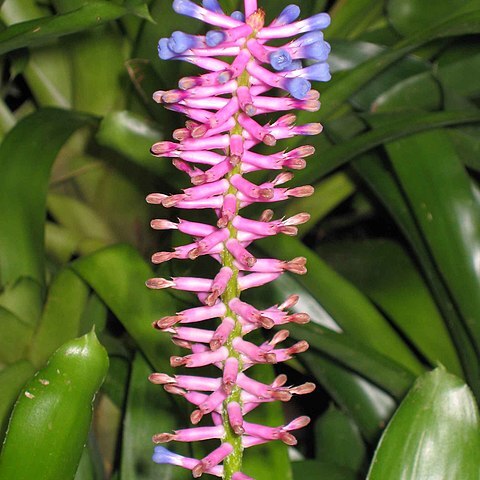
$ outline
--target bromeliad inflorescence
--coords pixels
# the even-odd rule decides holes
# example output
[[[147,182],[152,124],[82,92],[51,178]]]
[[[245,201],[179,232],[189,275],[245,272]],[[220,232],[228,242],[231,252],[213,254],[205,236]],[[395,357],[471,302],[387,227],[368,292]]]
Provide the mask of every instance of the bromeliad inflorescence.
[[[314,154],[314,147],[306,146],[265,155],[253,150],[260,143],[273,147],[278,140],[300,135],[316,135],[323,129],[319,123],[295,126],[295,115],[288,113],[263,126],[254,117],[296,110],[317,111],[320,107],[318,91],[312,90],[310,80],[327,81],[330,77],[327,60],[330,48],[321,31],[330,24],[329,15],[321,13],[297,22],[301,9],[289,4],[269,26],[264,26],[265,15],[254,0],[245,0],[245,11],[226,15],[217,0],[203,0],[203,7],[189,0],[174,0],[173,7],[176,12],[218,27],[202,35],[192,35],[178,31],[159,41],[159,54],[162,59],[184,60],[208,72],[199,76],[181,78],[178,89],[155,92],[154,99],[169,109],[188,116],[185,127],[174,131],[175,142],[163,141],[152,146],[154,156],[173,158],[174,166],[189,176],[193,186],[173,195],[151,194],[146,198],[149,203],[182,209],[214,209],[216,225],[178,219],[178,223],[162,219],[152,220],[153,229],[162,230],[175,229],[194,237],[193,243],[176,247],[173,251],[153,254],[153,263],[160,263],[173,259],[192,259],[207,254],[219,263],[218,273],[212,278],[183,277],[150,279],[146,284],[153,289],[172,288],[196,293],[201,305],[155,321],[155,328],[172,334],[175,343],[190,350],[190,355],[171,357],[171,366],[192,368],[212,365],[221,371],[217,378],[155,373],[149,378],[153,383],[160,384],[169,392],[182,396],[196,407],[190,418],[195,426],[208,414],[212,424],[154,435],[154,443],[174,441],[187,442],[218,438],[220,445],[202,459],[186,458],[157,445],[153,458],[154,462],[178,465],[191,470],[195,479],[207,473],[229,480],[247,480],[251,478],[241,471],[243,449],[277,439],[293,446],[297,442],[291,432],[306,425],[309,417],[300,417],[283,426],[265,426],[248,422],[248,413],[263,403],[279,400],[288,401],[292,395],[310,393],[316,387],[309,383],[296,387],[286,386],[287,377],[281,374],[270,384],[261,383],[248,376],[248,369],[254,364],[282,362],[309,348],[305,340],[284,348],[277,348],[288,336],[288,330],[277,329],[272,339],[259,346],[248,340],[248,333],[260,328],[269,329],[292,322],[301,324],[309,321],[308,314],[288,312],[299,298],[291,296],[281,304],[261,311],[240,299],[242,291],[271,282],[287,271],[299,274],[306,274],[305,259],[281,260],[273,258],[256,258],[248,248],[254,240],[278,234],[296,235],[298,225],[308,221],[309,214],[301,213],[289,218],[275,219],[272,210],[266,209],[257,220],[240,215],[242,209],[256,202],[269,203],[313,194],[312,186],[282,187],[294,177],[290,171],[305,168],[305,158]],[[258,185],[249,178],[249,173],[260,170],[280,171],[272,180]],[[215,330],[189,325],[219,318]],[[282,46],[269,46],[270,40],[292,39]],[[268,96],[272,90],[288,95]]]

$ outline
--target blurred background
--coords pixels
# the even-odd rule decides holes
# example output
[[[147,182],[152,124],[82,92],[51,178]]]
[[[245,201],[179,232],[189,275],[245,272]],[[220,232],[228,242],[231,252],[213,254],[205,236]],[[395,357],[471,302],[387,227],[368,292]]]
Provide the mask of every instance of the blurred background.
[[[306,168],[296,173],[293,185],[313,184],[316,194],[275,207],[276,217],[307,211],[313,216],[294,239],[285,236],[258,243],[259,252],[275,251],[279,258],[308,257],[309,275],[301,277],[285,275],[271,287],[253,292],[250,299],[265,308],[293,293],[302,295],[297,309],[313,316],[310,325],[291,328],[291,337],[308,339],[312,349],[282,367],[263,366],[256,374],[265,381],[282,372],[294,383],[317,382],[317,392],[283,405],[270,405],[258,414],[269,425],[278,425],[297,414],[311,415],[312,425],[299,434],[299,445],[290,449],[278,443],[245,452],[245,471],[259,480],[315,478],[364,479],[383,430],[416,379],[437,366],[459,378],[456,384],[440,381],[437,391],[428,387],[427,404],[465,382],[470,388],[463,400],[473,409],[459,408],[457,417],[432,417],[430,426],[416,421],[417,407],[407,404],[395,462],[408,465],[413,452],[399,448],[427,428],[453,434],[451,445],[443,445],[443,460],[432,456],[432,465],[452,463],[465,472],[464,462],[478,462],[478,458],[459,455],[467,428],[477,442],[479,434],[476,403],[480,398],[479,352],[480,347],[480,2],[476,0],[301,0],[302,17],[328,10],[333,22],[324,35],[331,44],[332,82],[314,85],[321,93],[322,109],[316,113],[299,112],[297,123],[321,121],[324,134],[299,140],[317,147]],[[197,72],[191,65],[157,59],[156,43],[175,29],[200,34],[201,23],[173,13],[170,1],[0,0],[0,59],[2,69],[0,107],[0,430],[3,438],[13,404],[24,384],[61,344],[94,328],[110,357],[110,370],[95,402],[94,420],[75,480],[120,479],[189,479],[185,471],[151,463],[151,434],[187,426],[190,411],[186,402],[171,396],[145,379],[153,371],[172,373],[168,359],[177,350],[168,337],[150,328],[153,320],[191,306],[193,298],[177,292],[151,292],[143,284],[153,274],[149,255],[182,243],[180,235],[150,230],[151,218],[175,218],[176,211],[148,206],[143,199],[151,192],[177,193],[189,180],[166,160],[150,156],[150,144],[169,137],[185,120],[151,101],[153,91],[175,88],[180,78]],[[155,269],[158,276],[199,273],[208,276],[210,262],[173,262]],[[289,1],[261,0],[270,21]],[[223,0],[227,12],[242,8],[236,0]],[[297,140],[279,142],[278,149],[298,147]],[[196,453],[175,445],[176,452],[201,455],[201,444]]]

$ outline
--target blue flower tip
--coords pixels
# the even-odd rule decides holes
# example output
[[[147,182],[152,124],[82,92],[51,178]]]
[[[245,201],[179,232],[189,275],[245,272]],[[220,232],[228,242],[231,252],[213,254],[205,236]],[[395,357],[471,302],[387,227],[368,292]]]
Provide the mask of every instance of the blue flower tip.
[[[154,449],[154,453],[152,459],[155,463],[160,464],[175,464],[176,460],[182,457],[175,453],[170,451],[166,448],[161,446],[156,446]]]
[[[311,89],[311,83],[307,80],[303,78],[298,77],[288,80],[287,88],[289,92],[295,99],[299,100],[303,100]]]
[[[233,13],[232,11],[231,18],[232,18],[239,21],[244,22],[245,20],[245,16],[242,12],[238,11],[234,11]]]
[[[179,31],[174,31],[172,35],[168,42],[168,46],[171,51],[177,54],[181,54],[193,46],[192,44],[192,40],[191,36],[183,32]]]
[[[292,63],[292,59],[290,55],[286,50],[281,49],[271,53],[269,58],[271,66],[278,71],[283,71],[289,68]]]
[[[177,13],[185,15],[190,16],[195,12],[198,7],[196,4],[189,0],[174,0],[173,5],[173,10]]]
[[[301,12],[300,7],[294,4],[291,4],[284,8],[284,9],[280,14],[278,18],[279,21],[286,24],[291,23],[294,21],[299,17]]]
[[[206,33],[206,42],[209,47],[214,47],[218,45],[223,42],[225,38],[225,34],[222,32],[218,30],[212,30]]]
[[[166,38],[162,38],[159,40],[158,47],[158,54],[161,60],[168,60],[175,57],[176,55],[169,47],[169,43],[170,39]]]
[[[219,13],[223,14],[223,11],[218,1],[219,0],[203,0],[202,3],[203,7],[207,9],[216,13]]]

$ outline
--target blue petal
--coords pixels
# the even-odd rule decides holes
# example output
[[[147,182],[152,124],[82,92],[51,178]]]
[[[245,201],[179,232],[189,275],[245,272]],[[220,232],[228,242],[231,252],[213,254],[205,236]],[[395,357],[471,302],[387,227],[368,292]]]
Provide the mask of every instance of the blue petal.
[[[326,42],[320,41],[322,42],[316,42],[307,46],[304,51],[307,58],[321,62],[323,62],[327,60],[329,54],[331,49],[330,45]]]
[[[242,12],[238,11],[234,11],[233,13],[232,11],[231,18],[232,18],[239,21],[244,22],[245,20],[245,16]]]
[[[314,31],[307,33],[303,35],[292,43],[296,46],[294,47],[306,46],[319,41],[323,41],[324,37],[322,32],[319,30],[314,30]]]
[[[310,31],[311,30],[324,29],[330,25],[331,20],[329,15],[325,13],[321,13],[313,16],[305,20],[305,22],[308,26]]]
[[[309,81],[303,78],[297,77],[296,78],[288,79],[286,83],[286,87],[289,92],[295,99],[302,100],[306,97],[308,93],[311,89],[311,85]]]
[[[198,5],[189,0],[174,0],[173,5],[173,10],[178,13],[183,15],[190,16],[195,16],[196,13],[198,13]]]
[[[225,39],[225,35],[222,31],[216,30],[212,30],[206,33],[206,42],[209,47],[214,47],[218,45],[224,41]]]
[[[277,19],[278,22],[282,24],[288,24],[296,20],[299,16],[301,12],[299,7],[295,4],[291,4],[286,7],[285,8],[280,14]]]
[[[299,59],[297,59],[292,61],[290,66],[283,71],[290,71],[299,70],[303,68],[303,65],[301,60]]]
[[[318,81],[330,81],[331,77],[328,63],[322,62],[321,63],[317,63],[308,67],[304,69],[306,76],[309,80]]]
[[[222,14],[224,13],[222,8],[219,3],[218,0],[203,0],[202,5],[203,3],[203,7],[213,12]]]
[[[182,461],[184,457],[180,455],[170,451],[164,447],[160,446],[156,446],[154,449],[154,453],[152,459],[155,463],[160,464],[164,464],[181,465]]]
[[[168,44],[170,39],[166,38],[161,38],[158,44],[158,53],[159,57],[163,60],[168,60],[177,56],[173,51],[171,51]]]
[[[169,40],[168,45],[169,49],[177,54],[180,54],[191,48],[195,46],[195,41],[193,36],[180,31],[175,31]]]
[[[280,49],[271,53],[269,57],[270,63],[273,68],[278,71],[282,71],[289,68],[293,60],[287,50]]]

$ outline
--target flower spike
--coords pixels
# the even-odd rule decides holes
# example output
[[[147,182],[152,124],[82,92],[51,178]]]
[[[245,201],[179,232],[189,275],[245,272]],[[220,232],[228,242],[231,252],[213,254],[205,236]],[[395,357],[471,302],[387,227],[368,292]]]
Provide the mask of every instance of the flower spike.
[[[280,304],[261,310],[242,300],[242,291],[265,285],[287,272],[304,276],[307,271],[305,258],[282,259],[257,257],[250,246],[255,240],[279,234],[295,236],[299,226],[309,220],[310,214],[301,212],[288,218],[276,218],[273,209],[265,209],[259,218],[248,218],[242,210],[253,203],[273,203],[293,197],[305,197],[314,193],[311,185],[291,186],[295,170],[303,169],[315,149],[308,145],[264,155],[255,151],[258,144],[273,147],[281,140],[301,135],[318,135],[323,127],[318,123],[296,125],[295,109],[316,112],[320,108],[319,93],[312,89],[312,83],[331,79],[327,60],[330,50],[321,30],[329,25],[330,17],[323,12],[299,21],[300,9],[297,5],[288,5],[269,25],[265,25],[265,14],[256,0],[244,0],[244,11],[226,12],[217,0],[173,0],[175,12],[207,23],[206,35],[194,35],[178,31],[158,42],[160,59],[184,61],[204,70],[200,75],[181,78],[176,89],[154,92],[154,101],[187,117],[185,127],[173,131],[173,141],[159,141],[151,147],[153,156],[171,158],[175,168],[187,174],[190,186],[174,194],[152,193],[147,198],[147,203],[183,210],[212,209],[217,217],[211,225],[181,218],[175,221],[160,218],[151,221],[152,229],[175,230],[193,237],[192,242],[152,255],[152,262],[159,264],[173,259],[194,260],[201,256],[210,257],[218,268],[213,278],[183,277],[148,279],[147,286],[153,289],[173,288],[194,293],[201,304],[153,321],[153,328],[172,335],[172,342],[188,351],[185,356],[171,356],[171,367],[186,367],[190,373],[197,367],[211,366],[219,370],[218,376],[172,375],[153,373],[148,380],[194,405],[190,417],[193,427],[154,435],[154,443],[216,440],[220,444],[202,459],[183,457],[161,446],[155,446],[154,462],[177,465],[190,470],[194,479],[209,474],[228,480],[255,480],[242,470],[243,449],[273,441],[294,445],[298,442],[292,432],[307,425],[311,419],[302,416],[280,426],[266,426],[250,422],[248,414],[262,404],[275,401],[288,402],[293,396],[311,393],[316,387],[311,383],[288,387],[286,375],[281,374],[269,385],[249,377],[248,369],[255,364],[274,364],[286,361],[308,349],[308,342],[288,343],[289,331],[282,326],[308,323],[309,314],[289,311],[299,300],[294,294]],[[264,343],[256,346],[248,337],[248,333],[261,328],[271,331]],[[260,185],[248,174],[259,170],[277,172]],[[261,119],[266,115],[272,117],[265,126]]]

